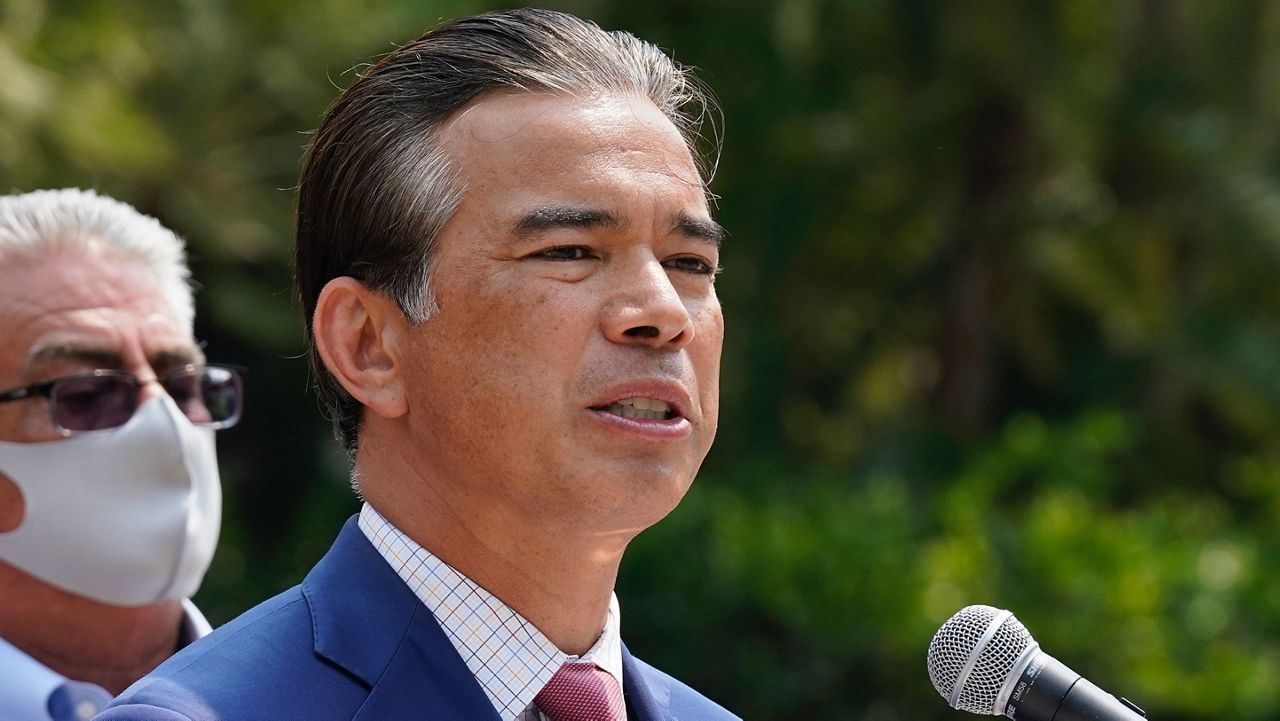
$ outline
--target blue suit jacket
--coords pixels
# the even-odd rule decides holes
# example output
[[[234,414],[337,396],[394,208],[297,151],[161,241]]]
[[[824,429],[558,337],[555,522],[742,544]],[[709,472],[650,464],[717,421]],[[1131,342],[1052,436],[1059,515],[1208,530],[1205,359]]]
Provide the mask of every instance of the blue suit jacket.
[[[413,721],[498,721],[498,714],[432,615],[365,538],[352,517],[343,528],[333,547],[299,585],[265,602],[183,650],[124,692],[96,721]],[[717,721],[737,718],[676,680],[633,657],[623,648],[624,693],[630,721]]]

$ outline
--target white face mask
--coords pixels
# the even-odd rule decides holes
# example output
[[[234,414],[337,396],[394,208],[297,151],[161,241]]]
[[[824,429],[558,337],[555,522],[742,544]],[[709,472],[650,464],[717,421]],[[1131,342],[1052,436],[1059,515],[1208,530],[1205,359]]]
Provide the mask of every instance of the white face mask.
[[[0,534],[0,559],[65,590],[113,605],[134,606],[187,597],[196,591],[212,558],[220,529],[221,497],[213,429],[194,426],[167,395],[145,401],[125,426],[109,431],[84,434],[57,441],[31,444],[0,442],[0,472],[13,480],[24,496],[25,516],[16,530]]]

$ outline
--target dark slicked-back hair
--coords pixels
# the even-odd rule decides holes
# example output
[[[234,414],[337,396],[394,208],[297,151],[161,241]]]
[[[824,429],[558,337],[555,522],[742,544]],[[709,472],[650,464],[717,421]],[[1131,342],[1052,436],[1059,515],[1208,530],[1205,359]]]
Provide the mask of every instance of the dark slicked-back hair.
[[[594,24],[564,13],[535,9],[520,9],[465,18],[444,23],[365,69],[328,109],[309,148],[299,187],[296,227],[295,266],[309,340],[313,341],[312,319],[320,292],[331,279],[347,275],[394,299],[407,318],[415,324],[424,321],[436,309],[430,288],[432,253],[437,237],[459,205],[464,189],[438,142],[440,128],[461,110],[492,90],[540,92],[580,98],[606,94],[637,95],[651,100],[681,132],[705,180],[710,180],[719,151],[717,116],[713,99],[689,73],[655,46],[622,31],[606,32]],[[312,341],[309,357],[320,397],[348,454],[354,459],[363,406],[347,393],[325,367]],[[703,143],[704,120],[711,138]]]

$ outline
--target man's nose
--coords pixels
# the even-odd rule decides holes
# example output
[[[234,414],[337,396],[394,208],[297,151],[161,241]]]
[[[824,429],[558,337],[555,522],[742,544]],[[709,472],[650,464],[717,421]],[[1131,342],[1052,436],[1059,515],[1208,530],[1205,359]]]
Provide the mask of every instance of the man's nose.
[[[154,374],[142,378],[143,382],[139,394],[139,404],[143,403],[154,398],[161,397],[167,394],[167,392],[154,376]]]
[[[688,345],[696,333],[686,304],[672,283],[667,271],[655,257],[629,268],[616,279],[618,294],[607,303],[602,313],[603,332],[610,341],[625,345],[647,346],[657,349],[678,350]]]
[[[157,374],[150,364],[144,362],[131,365],[128,370],[141,382],[138,399],[139,405],[147,401],[168,394],[159,381]]]

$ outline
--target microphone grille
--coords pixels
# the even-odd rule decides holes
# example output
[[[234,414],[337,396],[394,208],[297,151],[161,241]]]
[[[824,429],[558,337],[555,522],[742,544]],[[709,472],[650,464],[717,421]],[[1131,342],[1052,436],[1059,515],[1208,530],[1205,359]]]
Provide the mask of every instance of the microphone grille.
[[[997,698],[1022,654],[1035,641],[1027,630],[1010,612],[983,605],[964,607],[940,627],[930,643],[927,662],[929,674],[934,687],[954,708],[978,714],[999,715],[1005,710],[996,708]]]

